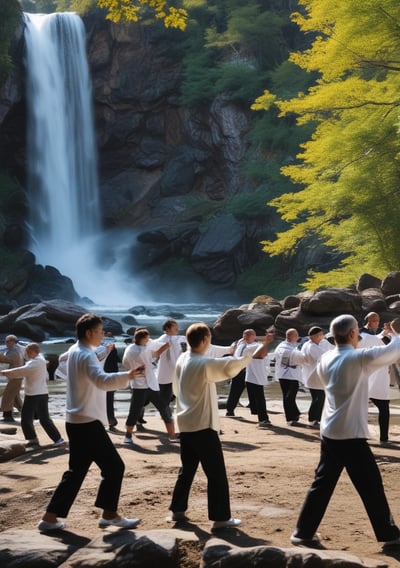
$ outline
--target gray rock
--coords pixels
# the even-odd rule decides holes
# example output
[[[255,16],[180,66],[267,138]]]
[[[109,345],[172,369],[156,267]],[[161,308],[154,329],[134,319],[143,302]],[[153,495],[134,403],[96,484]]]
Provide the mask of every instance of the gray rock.
[[[381,289],[384,295],[387,296],[400,293],[400,271],[393,271],[388,274],[383,280],[381,285]]]
[[[380,562],[369,559],[363,559],[348,553],[341,551],[328,550],[281,548],[270,546],[258,546],[246,548],[240,548],[219,539],[211,539],[206,544],[203,555],[202,568],[241,568],[245,567],[260,568],[285,568],[289,567],[298,568],[359,568],[383,568],[387,566],[384,562]]]
[[[10,460],[25,453],[26,450],[24,442],[3,440],[0,443],[0,462],[5,462]],[[1,564],[1,555],[0,557],[0,566]]]

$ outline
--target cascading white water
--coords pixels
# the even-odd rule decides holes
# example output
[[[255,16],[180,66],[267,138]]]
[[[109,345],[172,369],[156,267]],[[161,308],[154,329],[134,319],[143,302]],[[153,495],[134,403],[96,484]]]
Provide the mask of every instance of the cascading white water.
[[[54,14],[26,14],[27,101],[29,106],[28,121],[28,162],[31,223],[34,228],[34,246],[38,261],[60,266],[60,255],[76,242],[99,231],[99,212],[96,152],[91,104],[91,89],[85,47],[85,31],[81,19],[74,13]]]
[[[39,264],[54,266],[63,274],[71,278],[78,293],[89,297],[98,304],[132,304],[138,296],[143,302],[143,292],[132,280],[127,278],[122,266],[123,256],[118,250],[117,242],[122,242],[121,237],[106,234],[101,230],[97,170],[97,163],[91,97],[91,85],[87,61],[84,25],[79,16],[73,13],[56,13],[52,14],[25,14],[28,124],[28,186],[30,205],[31,248]],[[108,268],[103,267],[103,259],[107,258]],[[110,270],[110,258],[114,258],[114,265]]]

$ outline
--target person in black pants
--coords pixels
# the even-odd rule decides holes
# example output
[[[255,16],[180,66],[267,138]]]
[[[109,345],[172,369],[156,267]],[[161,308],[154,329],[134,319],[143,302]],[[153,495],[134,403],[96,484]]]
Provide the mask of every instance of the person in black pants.
[[[226,405],[226,417],[235,417],[234,411],[238,404],[241,396],[246,387],[245,377],[246,375],[246,369],[242,369],[231,381],[229,394]],[[246,347],[252,344],[256,343],[256,332],[252,329],[247,329],[243,331],[241,339],[233,343],[231,347],[233,355],[235,358],[241,357]],[[256,409],[249,392],[248,395],[251,412],[253,414],[257,413]]]
[[[389,365],[400,358],[400,338],[395,336],[388,345],[357,349],[359,338],[358,322],[352,315],[343,315],[335,318],[331,323],[330,329],[336,344],[336,348],[323,354],[317,366],[316,372],[309,381],[310,388],[325,388],[326,400],[321,420],[321,453],[314,479],[304,501],[291,541],[293,545],[322,546],[315,532],[322,519],[343,469],[346,470],[364,505],[373,528],[377,540],[383,542],[383,547],[400,547],[400,531],[393,520],[385,493],[380,472],[367,441],[369,436],[368,423],[368,377],[379,367]]]
[[[125,465],[104,428],[107,423],[106,408],[106,391],[127,387],[129,381],[139,374],[136,368],[120,373],[105,373],[94,351],[103,342],[103,324],[101,318],[88,312],[78,319],[76,327],[78,341],[69,349],[67,367],[66,430],[69,440],[69,465],[53,494],[38,527],[40,531],[53,531],[63,529],[67,525],[57,517],[66,518],[93,461],[100,468],[102,478],[94,505],[104,510],[98,522],[100,528],[111,526],[128,529],[137,527],[141,519],[121,517],[118,512],[118,505]]]

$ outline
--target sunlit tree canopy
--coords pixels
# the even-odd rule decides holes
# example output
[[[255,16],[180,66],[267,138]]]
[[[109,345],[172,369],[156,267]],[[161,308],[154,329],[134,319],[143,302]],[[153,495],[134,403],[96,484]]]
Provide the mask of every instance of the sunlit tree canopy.
[[[162,20],[165,26],[184,30],[186,26],[187,16],[187,11],[183,8],[171,5],[165,0],[97,0],[98,6],[107,10],[107,18],[114,22],[134,22],[138,21],[145,8],[149,8],[153,13],[156,19]]]
[[[400,75],[400,3],[396,0],[347,0],[343,3],[332,0],[299,0],[299,13],[291,15],[305,34],[313,33],[314,41],[308,50],[290,55],[291,61],[307,71],[319,73],[316,84],[307,91],[288,100],[278,99],[272,92],[266,92],[252,105],[255,110],[265,110],[276,104],[282,117],[295,115],[299,124],[312,124],[314,128],[311,138],[303,144],[295,162],[282,168],[282,172],[298,185],[299,190],[279,196],[271,202],[286,223],[286,229],[276,235],[276,240],[263,242],[264,250],[271,255],[293,254],[304,239],[312,234],[332,250],[343,254],[340,266],[328,273],[310,273],[306,286],[313,287],[320,285],[348,285],[354,283],[362,272],[368,272],[381,277],[390,270],[400,270],[400,137],[399,133]]]

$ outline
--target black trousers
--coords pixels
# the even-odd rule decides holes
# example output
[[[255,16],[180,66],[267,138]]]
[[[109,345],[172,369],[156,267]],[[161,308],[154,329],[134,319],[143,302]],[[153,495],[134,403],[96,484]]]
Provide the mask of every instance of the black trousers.
[[[229,489],[221,443],[217,432],[211,429],[206,429],[201,431],[180,433],[180,443],[181,465],[173,493],[170,508],[173,512],[183,512],[187,510],[190,490],[195,474],[200,463],[207,478],[208,515],[210,520],[217,521],[225,521],[231,517]]]
[[[44,394],[40,395],[25,395],[21,413],[21,426],[25,439],[30,440],[36,439],[36,432],[34,426],[34,420],[36,415],[41,425],[49,437],[55,442],[61,438],[61,434],[50,417],[48,407],[48,394]]]
[[[380,441],[384,442],[388,440],[389,432],[389,423],[390,417],[389,400],[370,398],[373,403],[378,409],[378,420],[380,431]]]
[[[132,394],[128,416],[126,420],[126,426],[135,426],[138,420],[142,415],[142,409],[149,401],[155,406],[160,413],[161,417],[166,424],[173,422],[171,410],[168,404],[161,400],[159,391],[154,391],[150,389],[132,389]]]
[[[66,431],[68,436],[70,453],[69,460],[69,468],[63,475],[47,507],[47,511],[63,518],[67,516],[90,467],[93,462],[99,467],[102,477],[95,502],[95,506],[105,510],[117,512],[120,493],[125,466],[114,445],[100,420],[87,423],[79,424],[66,423]]]
[[[265,421],[269,419],[267,412],[266,399],[265,400],[264,386],[248,382],[246,382],[246,385],[249,396],[249,398],[252,402],[252,408],[254,405],[254,408],[258,417],[258,421],[261,422]]]
[[[324,404],[325,398],[325,391],[318,389],[309,389],[311,397],[311,403],[308,412],[308,418],[309,422],[320,421]]]
[[[299,418],[301,413],[298,407],[296,402],[296,398],[299,386],[299,382],[295,380],[279,378],[279,381],[282,392],[283,398],[283,405],[285,416],[287,421],[297,421]]]
[[[241,396],[243,392],[246,387],[245,378],[245,368],[239,372],[239,374],[231,380],[229,393],[226,406],[226,410],[229,412],[233,412],[237,406],[239,402]]]
[[[297,527],[294,534],[300,538],[311,539],[314,535],[323,517],[339,478],[344,468],[345,468],[364,505],[378,541],[388,541],[400,537],[400,530],[394,523],[384,491],[381,475],[371,450],[366,440],[362,439],[335,440],[323,437],[321,441],[321,454],[314,480],[307,494],[297,522]]]

